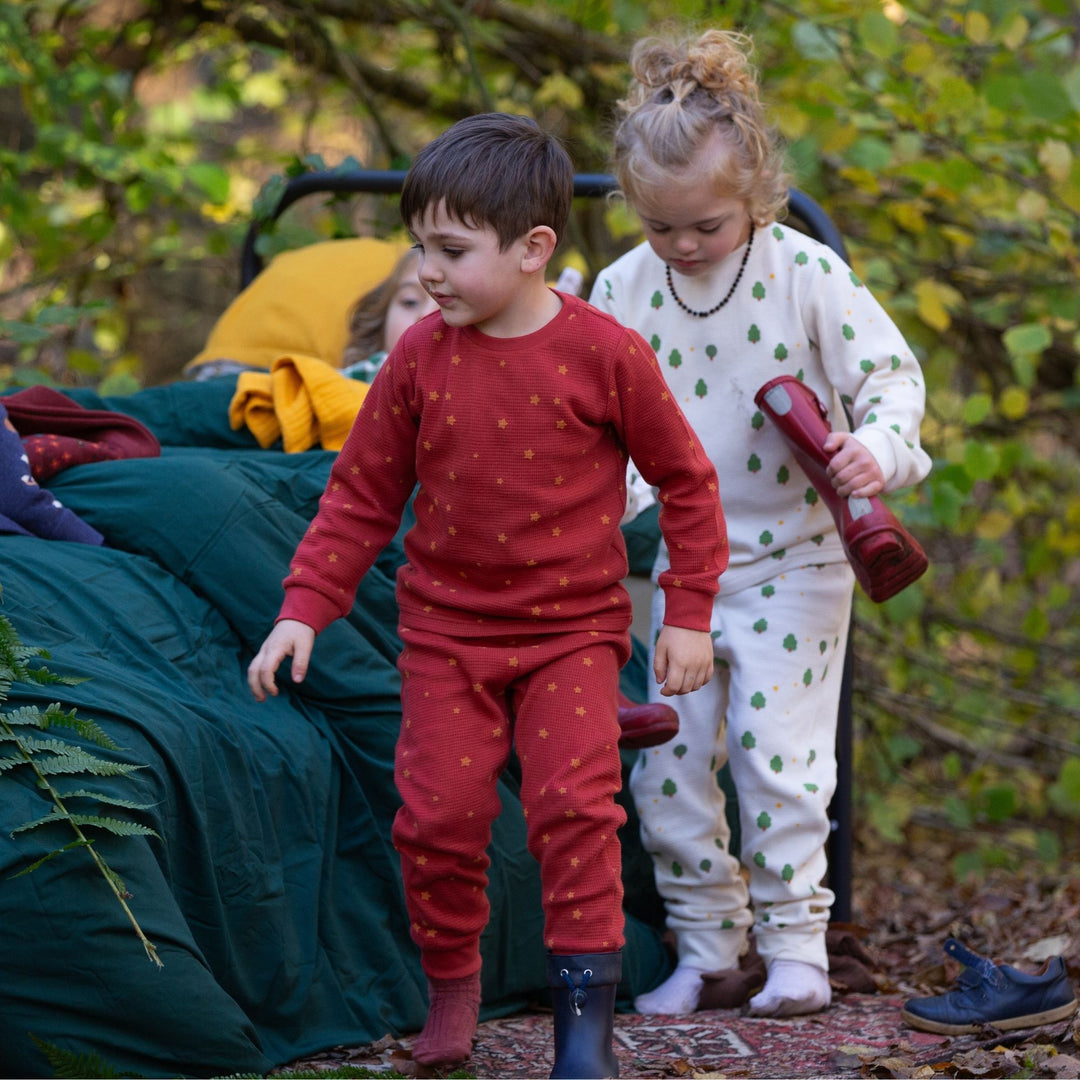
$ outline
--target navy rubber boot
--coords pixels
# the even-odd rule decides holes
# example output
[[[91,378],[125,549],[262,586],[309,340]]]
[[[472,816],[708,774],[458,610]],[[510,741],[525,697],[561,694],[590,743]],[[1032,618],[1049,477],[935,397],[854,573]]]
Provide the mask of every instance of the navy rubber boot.
[[[552,990],[554,1017],[554,1064],[550,1076],[553,1080],[574,1080],[578,1078],[615,1078],[619,1077],[619,1065],[613,1049],[614,1009],[617,989],[622,973],[621,952],[569,956],[549,955],[547,962],[547,981]]]

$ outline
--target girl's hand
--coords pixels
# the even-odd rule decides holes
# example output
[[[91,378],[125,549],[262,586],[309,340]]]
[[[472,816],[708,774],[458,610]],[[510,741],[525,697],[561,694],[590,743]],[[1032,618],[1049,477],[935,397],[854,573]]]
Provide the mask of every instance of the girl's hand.
[[[854,497],[868,498],[881,492],[885,485],[884,476],[875,458],[868,449],[848,432],[834,431],[828,436],[823,444],[824,451],[832,456],[826,471],[838,495],[842,497]]]
[[[248,683],[255,700],[262,702],[268,695],[277,696],[278,690],[274,676],[279,665],[286,656],[292,656],[291,677],[294,683],[300,683],[306,675],[315,638],[315,632],[313,628],[297,620],[283,619],[276,624],[248,668]]]
[[[706,631],[697,631],[680,627],[663,625],[657,641],[654,660],[654,673],[657,683],[663,684],[660,692],[664,697],[689,693],[702,687],[711,678],[713,670],[713,649],[711,635]]]

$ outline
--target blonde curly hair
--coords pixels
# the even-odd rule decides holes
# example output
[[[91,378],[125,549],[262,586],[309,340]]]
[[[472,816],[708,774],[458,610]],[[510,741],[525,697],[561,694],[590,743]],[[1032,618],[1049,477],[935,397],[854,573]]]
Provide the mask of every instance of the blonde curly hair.
[[[633,81],[626,97],[618,103],[619,115],[613,142],[613,169],[621,190],[632,206],[649,206],[655,193],[669,186],[673,174],[687,173],[703,145],[716,138],[729,152],[714,155],[705,177],[718,195],[744,200],[756,225],[785,216],[789,182],[780,138],[767,122],[760,101],[755,69],[751,66],[752,40],[742,33],[712,29],[686,39],[645,38],[635,43],[630,58]]]

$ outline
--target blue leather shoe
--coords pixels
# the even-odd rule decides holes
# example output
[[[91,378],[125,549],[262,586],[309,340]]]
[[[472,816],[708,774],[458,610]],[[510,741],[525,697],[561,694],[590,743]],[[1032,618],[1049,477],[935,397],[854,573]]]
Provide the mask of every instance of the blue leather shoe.
[[[987,1025],[1002,1030],[1036,1027],[1065,1019],[1077,1010],[1077,1002],[1061,956],[1050,958],[1038,974],[1028,974],[977,955],[952,938],[947,938],[943,950],[965,966],[957,981],[958,988],[938,997],[913,998],[906,1003],[900,1016],[909,1026],[925,1031],[942,1034],[960,1034],[977,1032]]]

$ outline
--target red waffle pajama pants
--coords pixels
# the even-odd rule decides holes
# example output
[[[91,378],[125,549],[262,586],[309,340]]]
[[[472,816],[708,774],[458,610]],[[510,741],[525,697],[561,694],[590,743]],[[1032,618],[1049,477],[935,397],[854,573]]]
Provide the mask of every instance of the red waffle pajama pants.
[[[400,856],[411,931],[427,975],[443,979],[464,977],[480,969],[479,940],[489,915],[486,887],[491,826],[501,807],[496,785],[514,745],[521,764],[521,798],[527,825],[528,848],[540,865],[547,949],[561,955],[616,951],[624,945],[620,847],[617,834],[626,814],[613,798],[621,786],[616,695],[619,669],[627,657],[628,634],[588,632],[476,639],[401,628],[402,726],[396,749],[395,780],[403,803],[394,820],[393,839]]]

